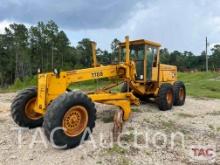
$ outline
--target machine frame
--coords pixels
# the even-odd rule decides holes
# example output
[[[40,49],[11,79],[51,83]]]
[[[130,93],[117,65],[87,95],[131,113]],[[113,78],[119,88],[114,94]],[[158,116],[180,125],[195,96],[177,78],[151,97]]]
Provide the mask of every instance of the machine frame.
[[[126,51],[126,55],[125,62],[121,62],[121,61],[117,64],[105,66],[98,66],[96,58],[96,43],[92,42],[93,54],[93,68],[91,68],[53,73],[46,73],[38,75],[38,94],[36,104],[33,110],[37,113],[44,114],[48,105],[61,94],[65,92],[71,84],[84,81],[97,79],[117,77],[123,81],[127,82],[134,92],[140,95],[150,95],[157,96],[159,88],[162,83],[169,83],[173,84],[176,80],[176,74],[177,70],[175,66],[165,65],[159,63],[159,49],[161,45],[152,41],[142,40],[129,41],[129,37],[126,37],[125,42],[120,44],[120,49],[124,47]],[[136,70],[135,62],[130,59],[130,46],[134,46],[136,45],[141,45],[152,46],[157,49],[157,57],[156,66],[152,70],[152,83],[146,81],[146,68],[144,71],[144,77],[143,81],[135,80]],[[95,102],[97,102],[119,106],[123,110],[124,114],[123,119],[126,120],[129,118],[131,110],[130,107],[131,104],[139,105],[140,103],[138,98],[132,92],[120,93],[110,93],[109,90],[103,89],[104,90],[99,90],[87,95]],[[145,52],[144,67],[147,68],[147,57]],[[110,87],[112,88],[119,84],[117,84]]]

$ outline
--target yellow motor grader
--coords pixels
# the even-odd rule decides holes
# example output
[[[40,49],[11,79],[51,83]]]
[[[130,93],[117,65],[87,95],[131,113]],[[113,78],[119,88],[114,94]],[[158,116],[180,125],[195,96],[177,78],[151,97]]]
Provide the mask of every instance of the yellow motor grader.
[[[85,69],[58,72],[55,68],[54,72],[48,73],[39,73],[37,87],[28,88],[20,92],[14,99],[11,106],[11,111],[12,117],[17,124],[22,127],[34,128],[39,126],[43,127],[46,137],[57,146],[65,146],[65,148],[72,148],[78,146],[83,138],[88,140],[89,134],[88,128],[92,132],[95,125],[96,113],[95,102],[118,106],[121,110],[117,111],[114,118],[114,125],[113,132],[117,134],[122,127],[122,121],[128,120],[131,113],[131,104],[140,105],[140,99],[147,98],[155,98],[157,104],[160,110],[164,111],[172,109],[173,105],[179,106],[184,105],[186,93],[184,83],[177,80],[177,70],[176,66],[160,64],[160,58],[159,54],[161,44],[142,39],[140,40],[129,41],[129,37],[125,37],[125,42],[119,44],[118,63],[105,66],[98,63],[96,59],[96,43],[92,42],[93,58],[93,67]],[[74,83],[90,80],[102,79],[105,78],[113,78],[121,81],[117,83],[112,83],[106,86],[101,89],[86,93],[79,91],[73,91],[69,90],[69,86]],[[112,92],[111,88],[123,84],[120,92]]]

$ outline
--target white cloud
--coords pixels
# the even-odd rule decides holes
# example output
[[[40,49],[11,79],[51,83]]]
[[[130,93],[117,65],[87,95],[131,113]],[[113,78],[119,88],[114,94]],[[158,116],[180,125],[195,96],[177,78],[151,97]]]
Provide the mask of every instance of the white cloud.
[[[74,45],[80,40],[85,37],[90,38],[95,41],[97,41],[98,46],[104,49],[110,49],[110,42],[115,38],[122,40],[124,40],[124,36],[129,35],[131,39],[137,39],[141,38],[148,39],[162,43],[162,45],[170,50],[191,51],[198,54],[205,49],[205,37],[207,36],[210,43],[220,43],[220,1],[218,0],[194,0],[149,0],[145,1],[143,0],[137,1],[131,0],[126,3],[127,7],[123,6],[124,1],[120,1],[119,5],[112,2],[105,3],[105,2],[98,0],[92,5],[97,7],[91,11],[87,9],[92,8],[90,1],[83,3],[79,0],[74,3],[68,3],[60,5],[55,3],[53,6],[60,12],[57,17],[52,11],[53,18],[61,19],[62,21],[57,21],[58,25],[66,31],[68,36]],[[38,20],[42,17],[49,20],[48,16],[36,11],[42,9],[40,8],[31,12],[34,13],[28,17],[29,19]],[[0,32],[8,25],[10,21],[2,21],[0,24]],[[18,13],[22,12],[19,8],[15,7]],[[26,0],[22,0],[23,5],[28,2]],[[34,2],[41,6],[40,1],[41,0]],[[26,9],[23,14],[18,14],[21,16],[25,16]],[[71,28],[73,24],[79,28]],[[12,2],[19,2],[16,0],[9,0]],[[36,19],[34,12],[39,16]],[[73,14],[71,9],[76,9]],[[5,20],[9,20],[11,18],[4,18]],[[97,2],[102,2],[97,6]],[[137,6],[135,8],[131,7],[133,5]],[[50,3],[46,3],[44,7]],[[84,14],[79,14],[83,11]]]
[[[2,35],[5,31],[5,27],[9,27],[9,23],[10,24],[13,22],[6,20],[4,20],[0,22],[0,32]]]
[[[205,37],[208,36],[209,43],[216,43],[220,42],[220,1],[214,0],[210,3],[210,1],[206,0],[178,0],[180,1],[172,0],[155,0],[147,4],[139,3],[139,10],[132,11],[132,17],[131,17],[119,27],[114,29],[97,29],[82,31],[77,31],[77,38],[81,36],[87,36],[97,41],[100,46],[106,48],[115,37],[123,40],[124,35],[130,35],[130,38],[135,39],[143,38],[153,40],[162,43],[163,46],[169,48],[170,50],[174,50],[185,51],[183,50],[191,51],[199,55],[205,48]]]
[[[7,27],[8,28],[10,24],[12,24],[16,22],[17,24],[21,23],[19,24],[24,24],[28,29],[31,25],[32,24],[19,22],[10,20],[5,19],[7,20],[0,21],[0,34],[4,34],[5,32],[5,28]]]

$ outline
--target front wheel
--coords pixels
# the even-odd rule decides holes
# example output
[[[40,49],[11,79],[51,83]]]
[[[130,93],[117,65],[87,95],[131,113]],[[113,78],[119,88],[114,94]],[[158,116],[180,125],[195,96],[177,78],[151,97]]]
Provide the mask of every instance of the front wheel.
[[[82,140],[87,140],[95,125],[96,115],[96,110],[94,104],[88,96],[80,92],[69,92],[62,95],[53,101],[49,106],[45,115],[44,120],[43,126],[46,136],[56,147],[60,147],[63,149],[72,148],[80,145]]]
[[[29,88],[22,91],[15,97],[11,105],[11,113],[12,117],[16,124],[17,124],[22,127],[34,128],[40,126],[42,126],[43,120],[43,115],[35,112],[34,109],[37,97],[37,89],[34,87],[30,88]]]
[[[158,99],[158,105],[160,110],[164,110],[163,111],[172,109],[174,98],[173,88],[171,84],[162,84],[160,87],[158,96],[157,101]]]

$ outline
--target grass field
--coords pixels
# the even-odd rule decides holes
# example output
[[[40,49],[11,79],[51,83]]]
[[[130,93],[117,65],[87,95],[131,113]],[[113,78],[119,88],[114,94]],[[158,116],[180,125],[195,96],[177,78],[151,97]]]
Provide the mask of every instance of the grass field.
[[[220,99],[220,73],[208,72],[209,73],[203,72],[198,72],[194,73],[178,73],[178,79],[184,82],[186,86],[187,94],[188,96],[201,97],[216,98]],[[105,80],[101,80],[95,81],[93,80],[75,84],[70,86],[71,89],[76,89],[88,91],[92,91],[93,90],[109,84],[109,82],[106,78]],[[26,81],[20,82],[22,81],[16,81],[15,84],[6,89],[1,89],[0,92],[12,92],[23,89],[29,86],[34,86],[36,83],[36,77],[32,78],[28,78],[24,80]],[[121,87],[117,87],[112,90],[116,91],[119,91]]]
[[[185,83],[187,92],[187,95],[198,97],[218,98],[220,99],[220,73],[211,72],[205,73],[207,72],[198,72],[194,73],[178,73],[178,79],[183,81]]]
[[[111,81],[110,81],[106,79],[104,80],[98,80],[96,81],[92,80],[80,83],[77,83],[70,86],[70,89],[89,91],[93,91],[94,90],[99,89],[108,85],[111,84]],[[115,87],[111,90],[115,92],[117,91],[120,91],[120,86],[116,86],[118,87]]]

